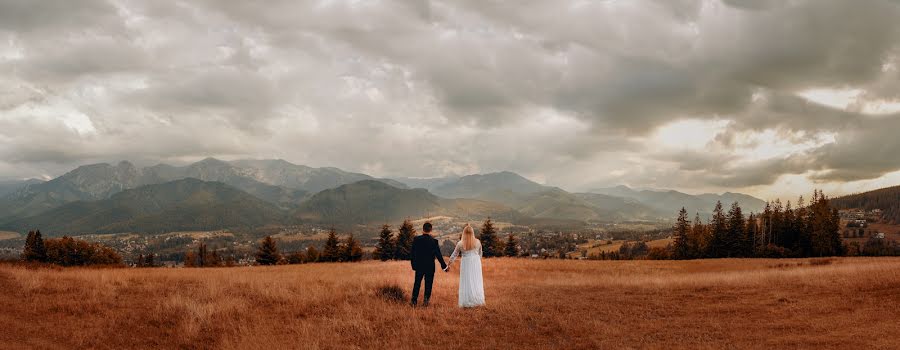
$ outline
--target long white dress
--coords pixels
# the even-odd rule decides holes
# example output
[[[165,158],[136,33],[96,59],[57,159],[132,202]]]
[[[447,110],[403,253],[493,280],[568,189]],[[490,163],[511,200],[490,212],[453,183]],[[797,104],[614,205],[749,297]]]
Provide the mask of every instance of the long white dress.
[[[461,242],[457,243],[454,251],[451,256],[449,265],[452,265],[455,260],[461,255],[461,259],[459,289],[459,299],[458,303],[459,307],[472,307],[484,305],[485,301],[481,262],[482,252],[481,241],[476,241],[475,248],[468,250],[464,250]]]

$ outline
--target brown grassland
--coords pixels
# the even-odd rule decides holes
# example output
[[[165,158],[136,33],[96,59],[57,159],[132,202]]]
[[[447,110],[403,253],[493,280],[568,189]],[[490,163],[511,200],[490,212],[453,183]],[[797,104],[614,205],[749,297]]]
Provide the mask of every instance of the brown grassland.
[[[487,307],[461,310],[456,307],[457,270],[436,277],[432,308],[415,308],[381,299],[374,290],[385,284],[399,284],[409,293],[412,275],[406,262],[291,265],[268,267],[189,269],[141,269],[33,268],[11,265],[0,265],[0,348],[70,349],[75,348],[122,349],[126,348],[307,349],[441,349],[564,348],[571,349],[618,348],[678,349],[810,348],[821,349],[900,348],[900,258],[840,258],[825,260],[798,259],[794,260],[736,259],[685,261],[576,261],[511,259],[484,260]]]

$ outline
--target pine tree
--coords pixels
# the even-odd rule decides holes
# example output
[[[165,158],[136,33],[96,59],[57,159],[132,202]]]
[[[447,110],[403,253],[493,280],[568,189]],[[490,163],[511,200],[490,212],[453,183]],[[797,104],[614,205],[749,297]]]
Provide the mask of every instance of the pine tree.
[[[754,256],[755,252],[755,247],[754,243],[759,233],[759,227],[757,221],[757,216],[753,213],[751,213],[747,220],[747,224],[742,242],[742,248],[744,256],[750,257]]]
[[[690,225],[687,218],[687,210],[683,207],[679,212],[674,231],[674,259],[687,259],[691,258],[691,249],[689,239]]]
[[[395,244],[392,230],[391,230],[389,225],[386,224],[382,226],[381,231],[379,235],[379,240],[376,246],[375,252],[373,254],[374,257],[379,259],[382,261],[392,260],[394,258],[395,248]]]
[[[307,249],[305,257],[305,262],[311,263],[318,262],[320,258],[320,255],[318,250],[315,246],[311,245],[307,247]]]
[[[358,243],[354,238],[353,234],[350,234],[347,239],[346,243],[344,244],[343,249],[341,255],[342,256],[341,261],[354,262],[362,260],[363,252]]]
[[[798,200],[798,206],[794,218],[794,228],[796,231],[796,245],[790,249],[796,250],[798,256],[809,256],[811,253],[811,242],[809,220],[809,210],[804,201],[802,195]]]
[[[718,201],[715,207],[710,225],[710,239],[706,254],[707,257],[716,258],[726,256],[727,247],[728,221],[720,201]]]
[[[691,250],[691,256],[698,258],[702,257],[705,248],[707,243],[706,231],[704,226],[699,215],[699,213],[695,213],[695,216],[691,230],[692,235],[691,236],[690,244]]]
[[[772,213],[772,208],[770,202],[766,202],[766,205],[762,214],[760,218],[760,229],[755,242],[755,246],[758,251],[764,250],[771,242],[769,239],[772,227],[771,223]]]
[[[47,262],[47,251],[41,234],[39,230],[35,231],[30,231],[26,238],[26,243],[22,255],[22,259],[26,261],[39,262]]]
[[[415,237],[416,231],[409,220],[407,218],[402,224],[399,230],[395,245],[395,251],[394,258],[400,260],[410,260],[412,247],[413,238]]]
[[[24,261],[31,261],[33,258],[34,243],[35,239],[35,235],[34,231],[29,231],[27,235],[25,244],[23,248],[23,251],[20,258]]]
[[[734,202],[731,207],[728,213],[727,233],[725,237],[725,257],[739,257],[744,256],[743,241],[745,237],[745,230],[746,222],[738,202]]]
[[[489,216],[483,223],[480,233],[480,240],[482,245],[483,257],[490,257],[501,256],[502,254],[499,241],[496,230]]]
[[[512,257],[516,257],[520,254],[517,240],[513,234],[509,234],[505,246],[504,252],[505,256]]]
[[[339,242],[334,227],[330,231],[321,255],[320,257],[320,261],[327,262],[334,262],[339,261],[340,257],[340,251]]]
[[[197,266],[200,267],[206,267],[209,265],[208,260],[208,255],[206,243],[200,242],[197,249],[197,259],[198,261]]]
[[[263,240],[258,248],[256,255],[256,262],[261,265],[275,265],[281,260],[281,256],[278,250],[276,242],[270,236],[266,236]]]

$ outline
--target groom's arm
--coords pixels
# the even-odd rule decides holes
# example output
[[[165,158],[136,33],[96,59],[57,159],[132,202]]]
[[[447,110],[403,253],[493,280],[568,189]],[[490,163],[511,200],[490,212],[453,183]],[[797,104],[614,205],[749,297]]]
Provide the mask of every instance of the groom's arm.
[[[446,269],[448,267],[447,266],[443,258],[439,245],[435,239],[434,244],[434,253],[440,263],[442,269]]]

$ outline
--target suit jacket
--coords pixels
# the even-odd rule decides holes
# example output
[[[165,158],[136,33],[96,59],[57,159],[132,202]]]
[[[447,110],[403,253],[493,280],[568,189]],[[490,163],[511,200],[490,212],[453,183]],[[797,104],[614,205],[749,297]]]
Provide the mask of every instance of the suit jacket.
[[[428,273],[435,273],[435,266],[434,262],[435,258],[439,261],[443,270],[447,266],[440,251],[438,241],[428,234],[424,234],[414,238],[412,245],[411,260],[412,270]]]

